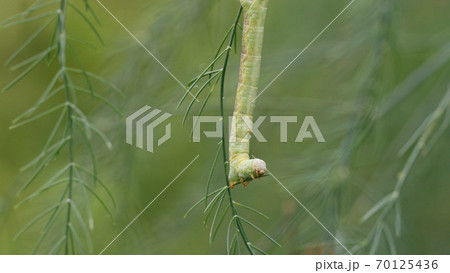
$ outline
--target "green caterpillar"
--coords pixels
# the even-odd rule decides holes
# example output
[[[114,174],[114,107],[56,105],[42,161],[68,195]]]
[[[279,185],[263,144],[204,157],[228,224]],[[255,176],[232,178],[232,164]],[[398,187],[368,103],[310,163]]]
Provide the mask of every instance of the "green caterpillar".
[[[236,95],[234,111],[231,127],[229,146],[230,164],[229,178],[231,187],[235,187],[235,185],[241,183],[245,186],[252,180],[265,174],[267,170],[265,162],[260,159],[250,159],[249,154],[249,135],[251,131],[245,122],[244,118],[252,119],[256,95],[257,94],[260,71],[265,19],[266,15],[268,0],[241,0],[241,4],[244,12],[244,21],[242,41],[242,49],[240,67],[239,81]]]

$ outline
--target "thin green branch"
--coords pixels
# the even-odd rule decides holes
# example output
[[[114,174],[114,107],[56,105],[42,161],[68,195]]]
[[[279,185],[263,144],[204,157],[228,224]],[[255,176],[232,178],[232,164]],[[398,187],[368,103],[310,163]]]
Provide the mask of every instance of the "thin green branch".
[[[222,154],[224,165],[224,170],[225,180],[230,208],[233,219],[238,215],[236,208],[234,207],[232,195],[231,190],[229,187],[228,172],[227,166],[226,139],[225,122],[222,122]],[[230,54],[230,50],[227,50],[222,71],[221,83],[220,88],[220,113],[221,117],[224,117],[224,99],[225,79],[226,71]],[[250,254],[254,254],[254,252],[250,246],[249,246],[247,237],[240,221],[240,219],[236,219],[236,223],[237,227],[246,247]],[[235,36],[237,25],[241,15],[244,8],[240,7],[233,26],[231,37],[228,44],[228,49],[232,46]],[[229,246],[227,243],[227,248]]]
[[[220,154],[221,148],[221,144],[219,141],[219,146],[214,159],[213,164],[210,171],[207,182],[206,186],[205,201],[205,209],[206,209],[208,202],[207,198],[209,193],[209,190],[212,178],[217,161]]]
[[[10,64],[29,44],[52,22],[56,17],[56,16],[52,18],[51,18],[48,20],[43,24],[32,34],[30,36],[15,52],[11,54],[9,58],[6,60],[6,64]]]
[[[426,146],[427,142],[435,130],[436,125],[450,105],[450,83],[448,89],[437,108],[425,119],[425,126],[422,124],[416,132],[420,131],[420,137],[415,135],[411,136],[414,140],[415,144],[402,169],[399,173],[395,186],[392,192],[378,202],[363,216],[362,221],[365,221],[377,213],[380,212],[373,230],[372,228],[373,239],[370,253],[375,253],[378,247],[383,232],[386,236],[391,249],[393,249],[393,239],[389,238],[392,236],[389,229],[383,227],[385,218],[394,208],[395,212],[396,234],[400,235],[400,225],[401,219],[400,212],[399,199],[401,190],[410,172],[413,165],[421,152]],[[408,143],[408,147],[412,145]],[[401,150],[405,150],[404,146]]]

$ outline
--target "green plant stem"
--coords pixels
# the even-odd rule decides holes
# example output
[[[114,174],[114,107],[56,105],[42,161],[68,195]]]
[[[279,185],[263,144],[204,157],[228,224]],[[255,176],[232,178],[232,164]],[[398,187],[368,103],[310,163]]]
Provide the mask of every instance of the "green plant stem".
[[[62,77],[64,85],[65,95],[67,106],[67,126],[69,137],[68,147],[69,159],[69,175],[67,187],[67,198],[69,201],[67,205],[67,215],[66,219],[65,226],[64,250],[66,255],[69,254],[69,247],[71,244],[71,232],[70,228],[71,216],[71,211],[72,207],[71,202],[72,198],[73,178],[73,125],[72,108],[71,106],[72,102],[69,87],[69,82],[66,70],[66,43],[65,20],[66,10],[67,4],[66,0],[61,0],[60,5],[59,13],[58,30],[58,40],[59,62],[60,68],[62,72]]]
[[[225,181],[227,188],[227,193],[231,210],[232,217],[236,217],[238,214],[236,208],[234,207],[232,195],[229,185],[227,166],[226,140],[225,129],[225,122],[222,122],[222,151],[224,166]],[[225,78],[228,61],[230,53],[230,50],[228,50],[225,57],[222,76],[221,78],[220,93],[220,112],[222,117],[224,117],[224,96]],[[236,218],[236,225],[246,246],[250,254],[255,254],[249,244],[249,242],[244,230],[241,222],[239,218]],[[236,34],[237,26],[243,9],[241,6],[239,10],[234,24],[228,46],[231,47],[233,43],[234,38]]]
[[[74,221],[78,220],[83,230],[89,232],[79,212],[76,204],[73,200],[74,190],[77,183],[86,188],[100,203],[111,216],[110,212],[105,204],[91,188],[77,179],[77,170],[81,170],[87,175],[94,178],[94,185],[97,180],[111,198],[110,192],[97,177],[95,159],[92,146],[89,142],[89,137],[91,130],[104,139],[109,149],[111,145],[102,132],[87,121],[87,117],[80,109],[77,104],[76,92],[87,93],[111,107],[120,115],[120,111],[104,98],[94,93],[91,78],[107,84],[116,91],[122,94],[117,87],[96,75],[86,71],[76,52],[69,44],[66,27],[67,11],[71,7],[93,28],[87,17],[81,13],[77,7],[67,0],[53,0],[44,4],[39,4],[40,0],[27,11],[31,11],[55,3],[57,10],[53,12],[54,16],[44,24],[13,53],[9,59],[10,62],[33,41],[52,21],[56,19],[51,36],[49,47],[45,50],[17,64],[12,68],[17,69],[28,66],[22,74],[9,84],[6,89],[12,86],[21,80],[47,58],[47,66],[56,61],[59,68],[48,86],[35,105],[30,108],[13,121],[11,129],[27,124],[62,109],[56,124],[53,128],[42,152],[24,168],[36,166],[36,170],[19,192],[23,192],[57,156],[61,153],[62,149],[67,147],[67,164],[50,178],[45,185],[19,203],[32,199],[57,185],[64,183],[65,187],[58,204],[52,207],[53,211],[36,244],[32,253],[36,252],[51,228],[56,222],[57,216],[62,212],[67,214],[62,215],[63,234],[52,249],[55,253],[74,254],[79,250],[83,253],[84,249],[77,232],[74,228]],[[92,172],[74,162],[74,136],[76,132],[75,125],[80,125],[80,133],[85,137],[91,156],[93,167]],[[64,102],[57,105],[37,115],[31,115],[41,106],[61,91],[65,92]],[[23,22],[30,22],[43,17],[51,13],[45,13],[26,19],[29,12],[24,12],[7,20],[11,21],[23,16],[23,20],[15,21],[13,25]],[[88,89],[84,88],[73,83],[71,79],[71,72],[79,74],[85,77]],[[72,53],[74,58],[80,69],[67,67],[68,52]],[[55,143],[55,138],[61,128],[63,138]],[[35,218],[25,227],[27,228],[36,223],[39,218]],[[60,127],[65,117],[66,119],[65,128]],[[67,175],[66,179],[58,180],[62,174]],[[85,1],[87,11],[93,12]],[[89,233],[86,238],[90,245]],[[55,85],[60,79],[61,85]],[[94,34],[99,34],[94,28]],[[87,204],[89,210],[91,204]],[[88,215],[92,215],[88,210]]]
[[[249,154],[249,135],[251,131],[246,122],[252,120],[259,80],[264,31],[264,24],[266,15],[268,0],[241,0],[241,4],[244,12],[244,22],[242,40],[242,48],[239,79],[231,128],[229,146],[230,165],[229,178],[232,187],[238,182],[245,184],[244,181],[250,181],[265,174],[266,170],[265,162],[260,159],[250,159]]]

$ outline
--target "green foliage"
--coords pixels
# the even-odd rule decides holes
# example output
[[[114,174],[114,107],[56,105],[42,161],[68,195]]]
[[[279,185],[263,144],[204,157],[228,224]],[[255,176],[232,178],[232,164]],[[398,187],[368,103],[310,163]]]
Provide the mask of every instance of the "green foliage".
[[[114,19],[93,1],[70,1],[65,14],[65,43],[61,39],[60,0],[40,0],[23,10],[23,1],[3,2],[12,8],[0,11],[3,20],[19,9],[18,14],[4,21],[0,57],[12,72],[2,73],[0,81],[5,90],[0,101],[0,174],[0,254],[65,253],[97,253],[128,224],[153,195],[164,187],[193,155],[201,154],[198,164],[194,165],[124,233],[107,249],[110,254],[346,254],[345,250],[270,176],[247,187],[231,190],[225,185],[227,169],[227,129],[221,141],[206,139],[199,143],[189,143],[192,115],[228,115],[232,113],[238,73],[241,25],[233,22],[239,1],[165,0],[104,3],[118,19],[173,73],[200,102],[196,101],[169,76]],[[296,124],[288,125],[288,143],[279,143],[279,125],[268,122],[259,127],[269,143],[252,142],[253,153],[265,159],[269,168],[292,193],[353,254],[447,254],[449,246],[447,209],[450,205],[448,179],[448,125],[450,114],[447,98],[450,49],[447,20],[450,4],[445,1],[356,1],[307,48],[303,50],[350,1],[312,1],[290,1],[288,9],[284,1],[270,1],[265,31],[260,87],[271,85],[256,101],[255,116],[283,115],[303,117],[313,115],[327,142],[321,144],[310,138],[295,144],[290,135],[299,131]],[[132,113],[145,104],[172,114],[172,138],[151,155],[124,143],[123,120],[113,113]],[[302,51],[301,55],[273,84],[273,79]],[[73,197],[68,201],[70,176]],[[186,220],[181,218],[194,202]],[[72,142],[73,162],[68,154]],[[21,165],[24,173],[15,178]],[[127,100],[119,90],[126,90]],[[180,100],[179,115],[175,111]],[[210,130],[203,123],[202,130]],[[23,186],[23,194],[16,196]]]
[[[1,23],[3,27],[10,27],[26,23],[39,21],[44,18],[51,17],[38,28],[7,60],[8,65],[18,58],[25,49],[33,45],[33,41],[55,20],[55,28],[50,43],[47,49],[12,66],[12,70],[24,69],[20,75],[4,87],[3,91],[10,89],[18,83],[45,61],[49,67],[55,58],[58,60],[56,65],[58,69],[49,85],[35,104],[14,120],[9,129],[14,129],[54,114],[59,113],[56,123],[49,136],[41,153],[21,170],[26,170],[34,167],[35,171],[20,190],[19,194],[23,193],[35,182],[41,180],[42,185],[18,203],[16,208],[35,199],[48,191],[62,192],[59,201],[39,214],[20,230],[13,239],[18,239],[23,233],[40,221],[47,217],[47,221],[35,246],[32,253],[39,251],[39,246],[46,240],[52,240],[51,247],[48,254],[58,254],[62,252],[66,254],[89,253],[93,251],[90,235],[90,230],[78,205],[85,202],[80,200],[81,196],[77,196],[73,193],[78,189],[86,190],[100,203],[112,219],[113,215],[105,200],[97,192],[95,188],[96,182],[104,189],[114,206],[115,202],[112,194],[105,183],[101,181],[97,175],[95,153],[91,144],[92,132],[97,133],[106,143],[107,148],[112,149],[112,144],[96,125],[89,122],[78,101],[78,94],[86,94],[110,107],[121,116],[120,111],[104,97],[95,92],[91,79],[98,80],[111,86],[120,93],[119,89],[105,80],[94,74],[86,71],[74,48],[70,44],[66,31],[67,7],[71,8],[80,16],[81,20],[87,23],[102,44],[103,42],[95,26],[85,13],[89,14],[98,21],[89,4],[85,1],[86,12],[82,12],[77,6],[66,0],[58,1],[38,1],[25,11],[6,20]],[[82,135],[92,159],[92,170],[77,163],[75,158],[74,141],[79,138],[78,132]],[[50,230],[55,230],[56,220],[64,208],[66,212],[62,226],[63,236],[55,241],[51,238],[45,239]],[[68,162],[49,178],[45,178],[42,174],[53,161]],[[84,77],[87,88],[71,79],[76,74],[80,74]],[[69,52],[78,67],[69,67],[68,56]],[[47,106],[53,104],[56,98],[60,101],[54,106]],[[78,227],[83,231],[82,237],[77,231]],[[83,41],[72,36],[71,40]],[[87,177],[93,178],[89,184]],[[40,112],[36,113],[39,109],[46,109]],[[34,12],[40,13],[31,17]],[[64,91],[64,96],[59,95]],[[92,211],[87,213],[92,216]],[[51,11],[44,11],[51,8]]]

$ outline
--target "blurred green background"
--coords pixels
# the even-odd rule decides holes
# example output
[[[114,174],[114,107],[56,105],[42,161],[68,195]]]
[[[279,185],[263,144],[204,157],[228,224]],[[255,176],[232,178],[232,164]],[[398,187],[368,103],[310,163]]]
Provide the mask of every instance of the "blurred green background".
[[[314,116],[327,142],[319,143],[313,138],[300,143],[293,142],[301,124],[289,124],[288,143],[279,143],[279,124],[266,122],[260,127],[268,143],[251,142],[251,153],[265,160],[270,171],[354,254],[450,254],[450,233],[449,108],[447,103],[407,175],[393,209],[380,217],[380,210],[363,223],[361,218],[394,189],[398,176],[412,153],[412,148],[399,157],[398,152],[422,124],[438,107],[448,90],[450,81],[450,2],[443,0],[357,0],[256,101],[255,116],[298,116],[300,122],[306,116]],[[92,245],[85,253],[98,253],[198,154],[200,158],[106,250],[104,254],[226,254],[227,217],[213,244],[208,243],[210,221],[205,225],[201,206],[183,220],[184,213],[204,195],[206,183],[217,148],[218,139],[202,139],[201,144],[188,141],[193,119],[183,127],[181,123],[186,104],[177,110],[176,106],[185,91],[96,1],[89,1],[101,21],[101,25],[95,24],[104,41],[104,45],[99,44],[90,28],[77,13],[69,9],[67,19],[67,33],[92,43],[95,48],[76,43],[72,43],[86,70],[106,78],[124,91],[125,98],[118,96],[107,85],[95,84],[94,89],[115,104],[126,117],[146,104],[172,114],[172,138],[152,154],[125,143],[125,121],[104,105],[86,95],[78,101],[90,121],[98,126],[111,140],[113,147],[110,151],[96,134],[91,139],[96,155],[99,178],[110,188],[117,203],[113,222],[94,198],[75,191],[74,201],[78,202],[83,219],[93,219],[91,234]],[[42,185],[67,162],[67,152],[63,151],[22,195],[17,192],[34,171],[20,172],[20,168],[40,153],[58,117],[54,114],[14,130],[8,129],[13,119],[31,107],[46,88],[57,70],[56,62],[49,66],[42,63],[15,86],[0,95],[0,254],[30,254],[47,220],[39,221],[15,241],[13,236],[37,215],[55,203],[63,188],[54,188],[18,208],[13,207]],[[104,0],[103,4],[184,84],[196,76],[211,62],[223,37],[233,22],[239,6],[239,1],[183,0],[117,1]],[[283,247],[278,247],[246,225],[246,230],[251,241],[270,254],[311,254],[346,253],[334,239],[269,175],[245,188],[239,186],[232,191],[234,199],[269,215],[269,220],[241,208],[239,212],[277,240]],[[267,16],[260,86],[264,87],[348,4],[348,0],[294,1],[271,0]],[[1,29],[0,58],[0,86],[4,87],[22,72],[11,70],[12,65],[3,65],[7,59],[46,19]],[[232,113],[238,74],[239,54],[232,51],[226,79],[225,116]],[[13,65],[48,47],[53,28],[49,27],[20,54]],[[1,1],[0,20],[4,20],[27,9],[34,1]],[[61,218],[36,253],[47,253],[64,232]],[[75,160],[86,167],[91,166],[89,152],[77,134]],[[205,108],[204,115],[219,115],[218,88]],[[213,174],[211,190],[225,185],[221,160]],[[47,109],[65,98],[57,96],[42,109]],[[97,185],[100,196],[112,207],[104,191]],[[69,65],[77,66],[75,58],[68,58]],[[72,1],[83,10],[83,1]],[[56,3],[43,10],[58,9]],[[82,244],[89,245],[83,234]],[[193,114],[201,107],[197,102]],[[82,77],[73,80],[84,82]]]

